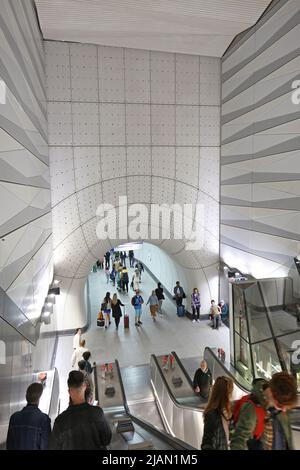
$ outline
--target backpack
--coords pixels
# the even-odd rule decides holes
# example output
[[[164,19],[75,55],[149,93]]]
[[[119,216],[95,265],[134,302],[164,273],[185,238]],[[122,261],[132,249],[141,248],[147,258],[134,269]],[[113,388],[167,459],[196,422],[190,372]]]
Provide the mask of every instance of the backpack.
[[[133,295],[131,302],[134,307],[138,305],[139,305],[139,298],[140,296],[135,295],[134,297]]]
[[[124,282],[128,282],[129,281],[128,274],[129,273],[125,272],[122,274],[122,278]]]
[[[251,395],[245,395],[240,399],[235,402],[233,413],[233,421],[235,426],[239,418],[240,413],[242,406],[246,403],[250,403],[254,406],[256,414],[257,420],[256,427],[253,433],[253,437],[258,440],[260,439],[264,431],[264,424],[266,413],[265,409],[264,409],[261,405],[257,404],[252,400]]]

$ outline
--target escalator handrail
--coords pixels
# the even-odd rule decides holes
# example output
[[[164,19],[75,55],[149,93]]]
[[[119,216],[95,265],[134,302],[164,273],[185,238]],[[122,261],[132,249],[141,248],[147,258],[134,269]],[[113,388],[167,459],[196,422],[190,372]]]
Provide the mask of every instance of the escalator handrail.
[[[126,396],[122,377],[118,360],[116,359],[115,361],[118,377],[122,395],[124,407],[127,415],[137,424],[142,427],[146,430],[154,434],[159,438],[161,438],[168,442],[169,444],[174,446],[174,444],[179,447],[176,449],[191,450],[195,450],[194,447],[186,443],[175,437],[171,436],[163,431],[158,430],[156,427],[147,422],[142,419],[137,417],[131,413],[129,407]]]
[[[190,376],[187,371],[182,362],[175,351],[172,351],[171,353],[175,358],[182,372],[185,376],[195,396],[197,396],[197,395],[194,391],[194,385],[192,380]]]
[[[220,366],[224,371],[233,381],[241,390],[248,394],[250,391],[251,393],[251,387],[247,388],[240,384],[236,376],[229,370],[227,368],[225,365],[218,357],[210,347],[205,347],[204,352],[204,359],[205,357],[205,353],[206,351],[213,356],[213,357]]]
[[[229,376],[238,387],[246,393],[248,394],[251,390],[250,388],[248,389],[247,389],[241,385],[236,377],[227,369],[225,365],[216,355],[212,350],[210,347],[205,347],[204,354],[204,358],[205,356],[205,351],[208,351],[223,369],[225,373]],[[298,431],[300,430],[300,428],[298,425],[292,424],[291,426],[293,430]],[[295,408],[298,409],[299,409],[299,407]]]
[[[165,377],[159,364],[157,358],[153,353],[151,357],[154,361],[158,371],[161,377],[165,387],[167,390],[169,396],[175,406],[182,409],[186,409],[191,410],[197,412],[201,412],[203,411],[199,408],[188,405],[182,404],[178,402],[167,382]]]

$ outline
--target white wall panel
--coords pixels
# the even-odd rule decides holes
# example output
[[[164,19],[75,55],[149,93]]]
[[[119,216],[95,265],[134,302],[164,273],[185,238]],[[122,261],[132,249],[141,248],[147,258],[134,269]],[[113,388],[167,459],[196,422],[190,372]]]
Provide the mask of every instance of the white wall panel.
[[[99,105],[95,103],[73,103],[72,106],[73,132],[73,145],[99,145]]]
[[[211,105],[220,106],[220,99],[221,85],[220,81],[221,71],[221,64],[220,59],[214,57],[210,57],[200,56],[200,105]]]
[[[152,145],[175,145],[175,107],[166,105],[151,105],[151,115]]]
[[[182,54],[176,54],[176,104],[195,105],[199,105],[199,56],[195,56]]]
[[[75,192],[74,162],[73,155],[73,149],[70,147],[51,147],[49,150],[50,170],[52,194],[52,206],[56,205],[58,202],[64,199],[69,196]]]
[[[129,204],[143,203],[149,212],[141,215],[140,226],[143,236],[151,242],[151,232],[148,227],[152,204],[196,204],[198,200],[208,209],[201,221],[206,233],[206,224],[210,224],[202,249],[177,260],[186,266],[184,273],[188,284],[198,283],[209,293],[209,285],[201,269],[203,262],[207,266],[215,263],[218,250],[218,224],[219,218],[218,203],[219,125],[218,118],[220,72],[218,59],[197,56],[101,46],[68,44],[70,55],[66,57],[71,65],[70,80],[72,87],[72,103],[61,103],[59,98],[50,104],[49,112],[55,111],[52,123],[51,173],[52,177],[55,258],[56,272],[61,275],[76,278],[86,277],[95,257],[100,256],[112,246],[121,243],[112,232],[108,241],[97,238],[96,228],[100,218],[96,215],[99,204],[111,204],[112,208],[108,214],[108,225],[114,222],[114,208],[118,208],[120,196],[127,196]],[[173,254],[185,250],[185,241],[174,239],[174,230],[171,225],[171,240],[152,240],[154,244],[162,244],[163,249]],[[70,114],[69,139],[61,135],[60,122],[61,111],[65,112],[66,108],[60,105],[67,105]],[[63,43],[59,62],[60,66],[66,49]],[[200,118],[200,101],[203,105],[202,122]],[[198,192],[198,186],[207,188],[206,192]],[[74,315],[74,324],[83,312]],[[76,309],[81,305],[69,299]],[[55,67],[55,59],[51,56],[51,67]],[[196,207],[194,205],[191,216],[193,222]],[[167,274],[168,266],[163,266],[163,272]],[[67,293],[64,305],[69,302]],[[74,259],[69,259],[71,251]]]
[[[124,102],[125,98],[124,89],[125,84],[124,79],[124,50],[120,48],[99,46],[98,49],[98,74],[100,94],[100,102]]]
[[[198,188],[198,182],[199,160],[199,148],[195,147],[177,147],[176,152],[176,179],[183,182]]]
[[[125,49],[125,80],[126,102],[131,103],[137,102],[140,103],[150,103],[150,52],[136,49]]]
[[[196,106],[176,106],[176,144],[180,146],[182,145],[193,146],[199,146],[199,108]]]
[[[220,144],[220,108],[217,106],[200,106],[200,146],[209,146],[218,147]]]
[[[151,102],[159,104],[175,104],[175,54],[160,52],[150,53],[151,65]]]
[[[92,45],[72,44],[70,46],[71,85],[72,100],[77,101],[89,101],[98,102],[98,75],[97,52],[97,47]]]
[[[108,179],[121,177],[126,175],[126,153],[124,147],[101,147],[101,164],[102,180],[108,180]]]
[[[127,147],[127,175],[151,175],[151,147],[140,146],[142,147]]]
[[[69,54],[69,45],[58,42],[47,42],[45,44],[45,49],[46,59],[45,63],[46,83],[46,92],[48,101],[69,101],[71,97],[70,67]]]
[[[152,147],[152,174],[158,176],[165,175],[170,178],[175,178],[175,147]]]
[[[86,187],[87,186],[92,185],[96,183],[100,180],[100,152],[98,147],[78,147],[74,149],[74,165],[76,184],[76,189],[77,191]]]
[[[125,145],[125,104],[106,104],[102,103],[100,106],[100,137],[101,145]]]
[[[150,106],[141,104],[127,104],[126,107],[126,140],[128,145],[150,145]]]
[[[57,146],[62,145],[72,145],[72,112],[70,103],[54,102],[48,102],[48,133],[49,145],[53,145]]]

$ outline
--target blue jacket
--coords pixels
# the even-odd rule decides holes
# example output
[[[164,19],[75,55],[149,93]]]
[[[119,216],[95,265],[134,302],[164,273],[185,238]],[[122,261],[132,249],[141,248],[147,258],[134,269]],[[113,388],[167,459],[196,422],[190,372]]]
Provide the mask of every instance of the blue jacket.
[[[7,450],[44,450],[48,449],[48,441],[51,431],[51,421],[49,417],[39,409],[37,405],[29,405],[29,404],[20,411],[13,414],[10,419],[6,445]]]

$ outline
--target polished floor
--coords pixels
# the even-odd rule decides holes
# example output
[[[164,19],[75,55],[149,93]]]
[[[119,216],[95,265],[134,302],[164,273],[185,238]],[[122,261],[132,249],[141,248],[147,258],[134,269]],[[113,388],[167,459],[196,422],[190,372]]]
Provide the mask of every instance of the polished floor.
[[[177,317],[175,304],[171,300],[166,299],[163,306],[164,317],[157,317],[157,321],[153,322],[149,310],[149,306],[144,305],[141,319],[144,324],[139,327],[134,326],[134,311],[130,301],[133,293],[119,295],[130,317],[130,326],[129,330],[124,330],[123,317],[117,332],[113,319],[110,326],[107,330],[97,327],[96,320],[101,302],[107,291],[111,293],[117,292],[111,283],[107,286],[105,273],[101,270],[96,273],[91,273],[89,278],[91,311],[91,326],[83,336],[86,340],[86,347],[92,352],[92,360],[100,364],[118,359],[121,368],[148,363],[152,352],[158,355],[168,353],[175,350],[180,358],[201,357],[206,346],[223,348],[229,358],[229,329],[223,325],[219,330],[211,330],[206,319],[198,323],[192,323],[187,317],[181,318]],[[71,366],[72,345],[73,339],[72,335],[59,338],[56,360],[56,366],[59,372],[61,388],[61,411],[67,406],[68,398],[66,382]],[[143,273],[141,286],[141,292],[146,304],[151,291],[156,287],[155,283],[148,273]],[[203,306],[206,314],[208,309]]]

